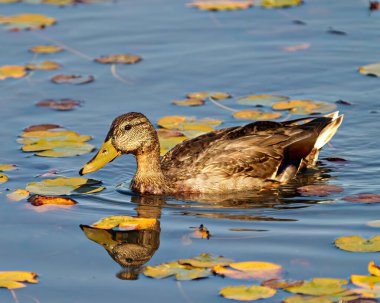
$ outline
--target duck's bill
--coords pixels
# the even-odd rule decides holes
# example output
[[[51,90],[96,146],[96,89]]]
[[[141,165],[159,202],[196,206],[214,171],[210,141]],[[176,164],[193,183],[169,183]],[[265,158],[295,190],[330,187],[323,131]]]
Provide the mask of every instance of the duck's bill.
[[[108,139],[110,140],[104,142],[101,147],[97,154],[87,163],[83,166],[83,167],[79,172],[80,175],[82,175],[93,172],[98,170],[108,163],[112,161],[117,157],[121,155],[121,152],[117,151],[113,145],[112,144],[112,139]]]

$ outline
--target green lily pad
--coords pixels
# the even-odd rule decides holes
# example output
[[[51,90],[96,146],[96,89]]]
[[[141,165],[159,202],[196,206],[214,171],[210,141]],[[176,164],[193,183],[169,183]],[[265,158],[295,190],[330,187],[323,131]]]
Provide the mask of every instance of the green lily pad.
[[[147,266],[143,273],[146,276],[158,279],[160,279],[175,275],[177,280],[192,280],[196,279],[205,278],[211,275],[212,273],[210,270],[202,268],[195,268],[191,266],[186,265],[182,265],[177,262],[166,263],[160,264],[156,266]]]
[[[324,295],[331,295],[343,292],[347,290],[341,286],[348,283],[348,281],[339,279],[329,278],[315,278],[310,281],[305,281],[302,285],[285,288],[285,290],[289,292],[307,295],[313,295],[317,296]]]
[[[380,251],[380,235],[372,237],[373,238],[368,239],[368,240],[357,235],[354,235],[350,236],[346,236],[338,238],[335,241],[335,245],[339,248],[343,250],[354,252],[376,252]]]
[[[190,259],[182,259],[178,260],[178,263],[181,264],[186,265],[190,265],[194,267],[206,268],[210,268],[216,265],[224,266],[228,265],[234,261],[231,259],[224,258],[223,256],[213,256],[210,254],[206,253],[202,253],[198,256]]]

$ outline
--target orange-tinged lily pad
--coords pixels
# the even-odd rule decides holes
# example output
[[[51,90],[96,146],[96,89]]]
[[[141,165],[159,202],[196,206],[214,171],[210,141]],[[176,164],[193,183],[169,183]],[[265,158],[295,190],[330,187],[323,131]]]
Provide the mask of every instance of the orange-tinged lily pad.
[[[303,2],[303,0],[262,0],[261,2],[261,6],[267,8],[281,8],[295,6],[301,5]]]
[[[201,92],[196,92],[187,94],[186,97],[190,99],[197,99],[204,100],[208,98],[211,98],[217,100],[227,99],[232,97],[229,93],[223,92],[213,92],[203,91]]]
[[[147,229],[151,228],[155,226],[157,222],[157,220],[153,218],[141,218],[126,216],[111,216],[104,218],[91,225],[92,227],[102,229],[112,229],[118,226],[120,229],[135,230],[140,230]]]
[[[303,195],[308,196],[327,196],[331,194],[332,193],[338,193],[343,192],[343,188],[335,185],[308,185],[297,188],[297,192]]]
[[[19,282],[38,283],[38,280],[36,279],[37,275],[36,273],[23,271],[1,271],[0,274],[0,287],[5,288],[12,289],[21,288],[25,287],[25,284]]]
[[[13,66],[7,65],[9,66],[1,66],[0,69],[0,80],[3,80],[9,78],[19,78],[24,77],[27,73],[25,66]]]
[[[12,192],[8,194],[7,193],[7,198],[13,201],[15,201],[17,202],[22,200],[28,198],[30,193],[27,190],[23,189],[17,189]]]
[[[44,54],[55,53],[60,52],[64,50],[62,47],[54,45],[36,45],[38,46],[34,46],[28,50],[31,52],[36,53],[38,53]]]
[[[40,14],[19,14],[21,15],[7,16],[0,16],[0,23],[3,23],[6,28],[13,30],[36,29],[42,29],[46,27],[46,26],[50,26],[56,23],[56,19]]]
[[[254,285],[250,286],[242,285],[240,286],[229,286],[225,287],[220,290],[219,294],[224,297],[230,299],[242,301],[249,301],[263,299],[272,297],[276,294],[276,290],[268,287]]]
[[[282,116],[282,114],[278,112],[266,112],[258,110],[252,110],[248,109],[246,110],[236,111],[233,115],[234,118],[248,120],[271,120],[276,119]]]
[[[0,173],[0,184],[3,183],[7,182],[8,180],[8,179],[7,175],[3,174]]]
[[[289,292],[307,295],[313,295],[317,296],[322,295],[332,295],[340,293],[347,290],[342,286],[349,282],[346,280],[331,278],[315,278],[310,281],[306,281],[301,285],[288,287],[284,289]]]
[[[115,54],[117,55],[112,55],[104,56],[95,59],[96,62],[106,64],[134,64],[142,60],[142,58],[141,57],[137,55],[125,54]]]
[[[184,100],[176,100],[172,102],[173,104],[181,106],[200,106],[205,104],[205,101],[200,99],[186,99]]]
[[[253,1],[197,1],[188,4],[189,7],[193,7],[197,8],[201,10],[212,11],[222,11],[235,10],[246,9],[253,6]]]
[[[31,204],[35,206],[50,205],[54,205],[69,206],[77,204],[78,202],[70,198],[64,197],[51,196],[33,195],[28,200]]]
[[[368,239],[368,240],[357,235],[352,235],[354,236],[348,236],[340,237],[335,240],[335,245],[339,248],[343,250],[354,252],[376,252],[380,251],[380,235],[372,237],[373,238]]]
[[[165,278],[171,276],[175,276],[177,280],[192,280],[196,279],[205,278],[213,274],[209,269],[201,268],[195,268],[191,266],[186,265],[182,265],[177,262],[171,262],[169,263],[165,263],[154,266],[147,266],[144,271],[144,275],[152,278],[159,279]]]
[[[360,67],[359,70],[360,73],[369,76],[376,77],[380,77],[380,62],[372,64],[371,64]]]
[[[40,101],[35,105],[41,107],[46,107],[57,110],[62,111],[66,111],[75,109],[77,107],[81,106],[82,102],[80,101],[75,100],[71,99],[61,99],[57,100],[51,99],[48,99]]]
[[[213,256],[210,254],[206,253],[202,253],[198,256],[190,259],[182,259],[178,260],[178,263],[184,265],[189,265],[195,267],[206,268],[210,268],[217,265],[223,266],[228,265],[234,261],[231,259],[226,258],[222,256]]]
[[[61,68],[61,66],[59,63],[52,61],[46,60],[36,64],[32,63],[28,64],[24,67],[28,70],[44,70],[46,71],[51,70],[55,70]]]
[[[94,81],[95,80],[94,76],[90,75],[85,76],[79,75],[70,75],[60,74],[55,76],[50,80],[54,83],[59,84],[69,84],[80,85],[90,83]]]

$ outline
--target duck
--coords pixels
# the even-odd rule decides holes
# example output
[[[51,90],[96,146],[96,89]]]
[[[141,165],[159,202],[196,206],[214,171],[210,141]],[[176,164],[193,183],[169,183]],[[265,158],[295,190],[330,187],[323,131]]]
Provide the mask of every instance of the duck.
[[[79,172],[82,175],[94,172],[121,155],[131,154],[135,157],[137,164],[136,171],[130,185],[131,191],[144,195],[208,194],[219,194],[246,191],[261,190],[278,186],[292,180],[302,170],[309,167],[315,166],[321,149],[336,133],[343,120],[343,116],[336,112],[322,116],[307,117],[283,122],[265,121],[257,121],[241,126],[235,126],[212,131],[182,142],[170,150],[161,158],[160,153],[160,146],[157,132],[154,126],[144,114],[137,112],[131,112],[121,115],[114,119],[107,135],[102,145],[94,157],[83,166]]]

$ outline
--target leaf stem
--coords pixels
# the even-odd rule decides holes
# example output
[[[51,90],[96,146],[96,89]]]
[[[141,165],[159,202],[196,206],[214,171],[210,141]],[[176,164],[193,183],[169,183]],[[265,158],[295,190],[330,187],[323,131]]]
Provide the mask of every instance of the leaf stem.
[[[10,292],[15,302],[16,303],[20,303],[17,296],[15,291],[13,289],[9,289]]]
[[[215,105],[228,111],[236,112],[237,110],[226,106],[221,104],[214,99],[210,96],[209,95],[208,100]]]
[[[180,281],[176,281],[176,284],[179,291],[184,299],[185,302],[189,303],[193,303],[193,302],[189,297],[184,290],[182,286],[182,283]]]
[[[117,79],[119,81],[128,85],[132,85],[133,84],[129,81],[125,79],[119,75],[116,68],[116,64],[114,62],[111,66],[111,72],[115,79]]]

